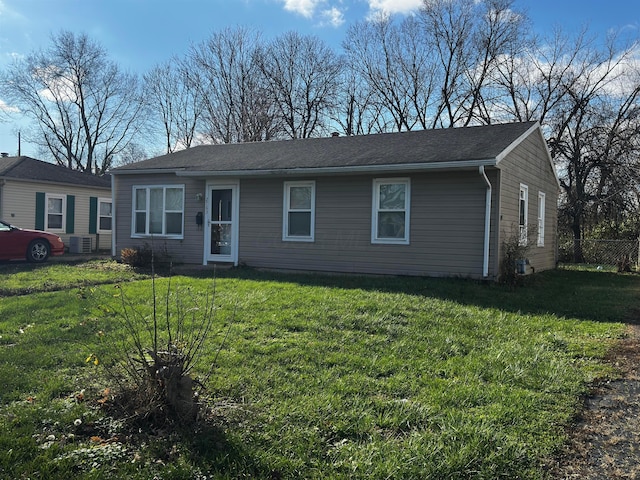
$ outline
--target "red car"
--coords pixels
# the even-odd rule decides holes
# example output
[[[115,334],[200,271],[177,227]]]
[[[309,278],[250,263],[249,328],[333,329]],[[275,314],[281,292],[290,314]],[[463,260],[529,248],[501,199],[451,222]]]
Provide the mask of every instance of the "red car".
[[[22,229],[0,220],[0,260],[26,259],[32,262],[45,262],[49,256],[63,255],[64,251],[64,244],[59,236],[51,233],[36,230]]]

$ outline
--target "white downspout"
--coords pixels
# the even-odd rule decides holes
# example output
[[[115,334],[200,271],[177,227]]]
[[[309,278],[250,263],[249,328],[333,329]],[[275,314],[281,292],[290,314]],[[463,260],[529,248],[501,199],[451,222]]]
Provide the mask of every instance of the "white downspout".
[[[485,172],[484,166],[482,164],[479,168],[479,173],[483,178],[487,185],[485,203],[485,215],[484,238],[483,263],[483,276],[484,278],[488,277],[489,271],[489,255],[490,233],[491,221],[490,223],[491,208],[492,186]]]

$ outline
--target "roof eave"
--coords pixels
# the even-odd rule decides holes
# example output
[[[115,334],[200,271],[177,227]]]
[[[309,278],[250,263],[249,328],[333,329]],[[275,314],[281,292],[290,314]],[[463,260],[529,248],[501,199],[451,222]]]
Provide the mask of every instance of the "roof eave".
[[[7,182],[11,182],[34,183],[52,185],[79,187],[91,189],[93,188],[98,189],[103,189],[107,190],[112,187],[109,185],[91,185],[83,184],[78,182],[60,181],[38,179],[34,179],[19,177],[15,177],[9,176],[3,175],[5,176],[0,176],[0,180]]]
[[[217,176],[232,177],[255,176],[285,176],[318,175],[403,172],[432,170],[455,170],[476,168],[480,166],[495,166],[497,162],[495,158],[460,161],[423,163],[393,164],[357,166],[289,168],[275,169],[229,170],[198,170],[176,169],[142,169],[114,171],[111,174],[151,174],[172,173],[177,176],[192,177],[206,177]]]

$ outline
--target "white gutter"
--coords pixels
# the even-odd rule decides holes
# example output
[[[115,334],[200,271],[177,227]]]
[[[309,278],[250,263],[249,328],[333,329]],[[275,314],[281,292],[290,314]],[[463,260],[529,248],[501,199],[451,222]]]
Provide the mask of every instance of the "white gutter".
[[[484,238],[483,261],[483,276],[484,278],[488,277],[489,269],[489,254],[490,232],[490,228],[491,224],[490,220],[491,210],[491,206],[492,186],[485,172],[484,165],[479,165],[479,173],[483,178],[487,185],[485,201],[485,223]]]

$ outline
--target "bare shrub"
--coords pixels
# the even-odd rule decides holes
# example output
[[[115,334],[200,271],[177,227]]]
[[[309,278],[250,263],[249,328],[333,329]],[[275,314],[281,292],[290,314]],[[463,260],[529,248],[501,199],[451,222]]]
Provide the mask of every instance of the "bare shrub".
[[[150,268],[153,260],[153,251],[146,242],[144,245],[131,248],[125,248],[121,250],[121,261],[135,268]]]
[[[114,328],[111,333],[101,333],[100,350],[88,358],[105,367],[108,376],[117,386],[116,404],[123,416],[136,421],[142,421],[156,425],[174,421],[188,425],[196,420],[200,405],[199,398],[203,383],[196,381],[192,375],[193,368],[209,345],[208,341],[216,324],[215,277],[210,291],[199,292],[187,287],[173,287],[171,277],[166,279],[166,291],[158,292],[158,283],[154,272],[152,276],[150,296],[145,299],[128,295],[123,286],[117,285],[117,292],[112,298],[117,302],[111,306],[101,305],[100,310],[116,321],[119,328]]]
[[[500,264],[500,282],[513,287],[518,286],[521,282],[522,276],[519,270],[519,265],[526,265],[528,252],[530,247],[532,237],[534,232],[530,229],[527,233],[527,241],[523,243],[519,230],[514,227],[510,235],[504,235],[505,239],[502,243],[502,258]],[[518,262],[525,262],[520,264]]]

